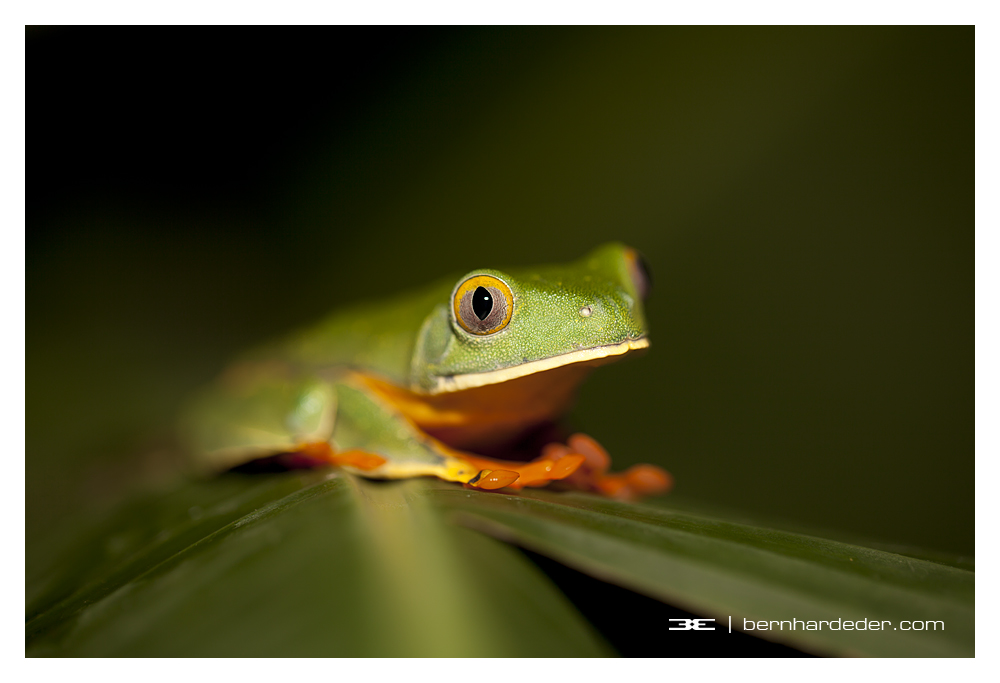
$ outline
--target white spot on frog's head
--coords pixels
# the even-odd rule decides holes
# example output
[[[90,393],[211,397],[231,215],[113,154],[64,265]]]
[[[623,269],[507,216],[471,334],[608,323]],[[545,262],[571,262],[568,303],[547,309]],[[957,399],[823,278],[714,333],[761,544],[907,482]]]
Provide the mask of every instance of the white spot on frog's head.
[[[588,305],[589,306],[583,306],[579,311],[580,316],[586,318],[590,317],[592,315],[593,311],[592,307]]]

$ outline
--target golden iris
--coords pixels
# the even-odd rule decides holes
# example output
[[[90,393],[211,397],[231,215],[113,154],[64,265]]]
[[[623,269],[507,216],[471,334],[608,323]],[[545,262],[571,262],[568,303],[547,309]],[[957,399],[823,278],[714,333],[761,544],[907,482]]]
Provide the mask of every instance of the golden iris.
[[[454,293],[453,304],[454,315],[460,326],[468,332],[477,335],[488,335],[503,329],[509,323],[513,310],[513,295],[507,284],[498,278],[487,275],[476,275],[468,278],[459,284]]]

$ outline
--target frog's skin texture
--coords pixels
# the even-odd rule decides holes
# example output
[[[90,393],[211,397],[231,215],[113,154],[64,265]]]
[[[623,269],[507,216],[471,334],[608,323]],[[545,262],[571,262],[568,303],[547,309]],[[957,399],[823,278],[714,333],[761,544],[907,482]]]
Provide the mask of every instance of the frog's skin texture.
[[[552,482],[627,499],[668,490],[670,474],[650,465],[637,466],[622,474],[608,474],[609,458],[602,447],[586,435],[572,435],[566,444],[551,443],[528,453],[529,461],[511,458],[568,409],[578,385],[593,367],[649,347],[643,301],[649,287],[648,273],[634,250],[615,242],[598,248],[574,263],[509,271],[480,269],[378,305],[366,304],[332,315],[313,327],[244,355],[192,403],[182,422],[182,435],[202,469],[220,471],[270,457],[291,466],[330,463],[371,478],[402,478],[428,475],[482,489],[542,486]]]

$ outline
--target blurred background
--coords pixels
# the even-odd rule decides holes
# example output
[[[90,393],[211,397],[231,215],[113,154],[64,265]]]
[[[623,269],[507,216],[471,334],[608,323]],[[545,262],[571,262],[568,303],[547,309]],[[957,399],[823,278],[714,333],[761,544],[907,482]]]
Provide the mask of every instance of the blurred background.
[[[652,461],[672,471],[676,492],[661,503],[720,509],[811,531],[972,556],[974,552],[974,28],[313,29],[304,31],[27,28],[27,401],[26,533],[29,570],[39,547],[77,515],[178,475],[170,454],[173,417],[187,395],[214,375],[232,354],[355,301],[392,295],[454,272],[572,260],[600,243],[617,239],[640,249],[651,266],[655,286],[648,308],[654,348],[644,357],[603,368],[586,384],[569,422],[604,443],[619,466]]]

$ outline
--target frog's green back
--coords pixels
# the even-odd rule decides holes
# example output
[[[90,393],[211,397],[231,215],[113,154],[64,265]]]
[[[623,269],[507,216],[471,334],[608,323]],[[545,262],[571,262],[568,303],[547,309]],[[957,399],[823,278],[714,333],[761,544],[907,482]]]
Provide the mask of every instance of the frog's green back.
[[[282,342],[278,348],[271,347],[261,352],[273,358],[275,351],[282,358],[304,368],[321,368],[342,365],[370,372],[403,387],[409,382],[411,358],[418,334],[424,321],[437,306],[446,302],[457,276],[438,281],[424,288],[383,301],[363,302],[335,312],[315,325],[294,334]]]

